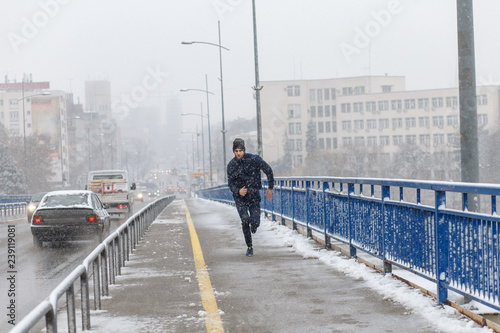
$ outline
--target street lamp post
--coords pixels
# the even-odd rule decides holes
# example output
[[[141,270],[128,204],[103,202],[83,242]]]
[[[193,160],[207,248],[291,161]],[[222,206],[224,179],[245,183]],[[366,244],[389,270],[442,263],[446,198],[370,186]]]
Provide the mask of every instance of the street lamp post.
[[[26,126],[25,105],[25,99],[30,97],[44,95],[42,96],[50,95],[50,92],[43,92],[26,96],[25,95],[24,83],[25,81],[23,76],[22,85],[22,98],[18,99],[16,102],[22,101],[23,117],[23,133],[24,155],[24,169],[25,187],[25,191],[27,195],[28,193],[28,186],[27,165],[27,157],[26,136]]]
[[[205,75],[206,86],[206,90],[200,89],[181,89],[181,92],[194,91],[199,91],[204,92],[206,93],[207,105],[207,115],[208,129],[209,151],[209,155],[210,175],[210,185],[212,188],[213,184],[213,178],[212,159],[211,138],[210,120],[209,101],[209,94],[213,94],[212,92],[208,91],[208,84],[207,75]],[[203,117],[203,114],[200,115]]]
[[[198,168],[199,166],[199,162],[200,158],[199,153],[199,147],[198,136],[201,134],[197,132],[187,131],[183,131],[180,133],[188,133],[192,134],[193,149],[193,170],[196,170],[195,165],[195,160],[194,155],[195,157],[194,148],[194,142],[195,142],[193,134],[194,135],[195,133],[197,137],[196,140],[196,154],[198,157]]]
[[[190,115],[199,116],[201,120],[202,144],[202,161],[203,175],[205,175],[205,159],[204,150],[205,152],[204,145],[204,139],[203,120],[204,117],[203,112],[202,103],[200,103],[201,107],[201,109],[200,114],[190,113],[181,113],[181,116],[188,116]],[[203,183],[203,188],[205,188],[205,180]],[[208,129],[210,133],[210,128],[208,128]]]
[[[260,94],[260,90],[263,88],[260,86],[259,75],[258,55],[257,42],[257,30],[256,19],[255,0],[252,0],[253,16],[254,45],[254,51],[255,73],[255,85],[253,88],[256,94],[256,106],[257,128],[257,132],[258,154],[259,156],[263,157],[262,140],[262,130],[261,113]]]
[[[224,181],[227,182],[227,174],[225,170],[226,168],[226,141],[225,136],[226,132],[225,125],[224,106],[223,83],[222,58],[222,49],[229,51],[229,49],[221,45],[221,41],[220,26],[220,21],[218,21],[218,35],[219,43],[217,44],[208,42],[198,41],[184,41],[181,43],[185,45],[200,44],[205,44],[215,46],[219,48],[219,59],[221,91],[221,103],[222,125],[223,147],[223,165]]]

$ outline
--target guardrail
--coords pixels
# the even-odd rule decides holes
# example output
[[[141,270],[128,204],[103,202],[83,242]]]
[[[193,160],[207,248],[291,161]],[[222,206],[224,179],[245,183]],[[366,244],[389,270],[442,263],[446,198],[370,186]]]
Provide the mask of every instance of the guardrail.
[[[26,202],[30,200],[32,196],[28,195],[0,195],[0,203],[9,203]]]
[[[12,202],[10,203],[0,203],[0,217],[10,216],[22,214],[26,214],[26,209],[27,203],[25,202]]]
[[[93,291],[94,307],[97,311],[101,309],[101,296],[109,296],[109,285],[114,284],[116,275],[121,275],[121,269],[129,259],[130,254],[151,224],[164,208],[175,199],[175,195],[157,199],[135,214],[113,232],[84,259],[83,263],[78,266],[50,293],[49,297],[37,306],[12,329],[11,333],[27,332],[43,318],[45,318],[46,332],[58,333],[57,310],[57,303],[63,295],[66,295],[67,310],[68,332],[77,332],[76,316],[75,290],[74,283],[80,280],[82,330],[91,330],[90,311],[90,286],[92,281]]]
[[[437,291],[437,300],[440,305],[448,300],[448,291],[453,291],[500,311],[500,218],[497,214],[497,198],[500,194],[500,185],[380,179],[331,178],[303,177],[299,178],[276,178],[272,202],[262,199],[260,208],[283,224],[291,220],[293,230],[302,225],[309,237],[315,232],[323,236],[325,245],[330,247],[332,239],[348,245],[351,257],[356,257],[357,248],[383,261],[383,272],[391,272],[393,265],[407,270],[435,283]],[[198,191],[199,197],[230,203],[234,201],[229,188],[225,185]],[[473,212],[468,209],[471,202],[480,208]],[[263,181],[262,198],[268,181]]]

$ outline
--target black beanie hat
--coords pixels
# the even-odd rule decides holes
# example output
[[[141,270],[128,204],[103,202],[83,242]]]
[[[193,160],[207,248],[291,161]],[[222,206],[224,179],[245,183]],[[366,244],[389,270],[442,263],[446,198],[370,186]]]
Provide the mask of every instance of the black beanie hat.
[[[237,149],[245,150],[245,145],[244,140],[240,138],[236,138],[233,142],[233,151]]]

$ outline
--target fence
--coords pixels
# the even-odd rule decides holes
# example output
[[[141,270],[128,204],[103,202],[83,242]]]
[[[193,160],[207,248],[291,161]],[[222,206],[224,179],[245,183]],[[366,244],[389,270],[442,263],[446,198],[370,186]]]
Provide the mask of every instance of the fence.
[[[358,249],[382,260],[384,264],[384,272],[391,272],[393,265],[410,271],[435,283],[438,303],[446,302],[450,290],[500,311],[499,295],[500,283],[500,218],[496,213],[497,197],[500,193],[500,185],[377,179],[303,177],[299,178],[276,178],[272,202],[262,200],[261,209],[283,224],[287,221],[291,221],[294,229],[299,225],[306,229],[309,237],[313,232],[321,234],[327,247],[333,239],[348,245],[351,256],[355,257]],[[199,191],[199,197],[230,203],[234,198],[226,185]],[[268,184],[264,181],[261,197]],[[474,206],[476,211],[468,211]]]
[[[27,203],[25,202],[14,202],[10,203],[0,203],[0,217],[12,216],[26,213],[26,207]]]
[[[57,310],[57,302],[62,296],[66,295],[67,310],[68,332],[76,332],[77,328],[76,320],[77,314],[75,300],[75,282],[80,281],[82,330],[91,330],[90,311],[90,283],[92,279],[93,291],[94,309],[101,310],[101,296],[109,296],[109,285],[115,283],[115,277],[121,274],[121,269],[129,259],[129,255],[136,246],[143,235],[157,216],[170,202],[174,200],[175,196],[161,198],[150,204],[134,215],[112,233],[86,257],[82,264],[77,267],[50,293],[49,297],[37,306],[12,329],[10,333],[27,332],[45,316],[46,332],[58,333]]]

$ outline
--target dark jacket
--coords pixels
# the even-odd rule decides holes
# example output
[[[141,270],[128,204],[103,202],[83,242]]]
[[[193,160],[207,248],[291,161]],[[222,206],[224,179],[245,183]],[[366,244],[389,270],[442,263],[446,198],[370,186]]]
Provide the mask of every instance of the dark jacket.
[[[239,190],[245,186],[248,188],[248,194],[258,194],[262,187],[260,170],[266,174],[268,181],[268,187],[273,190],[274,182],[273,172],[271,168],[260,156],[252,154],[245,153],[241,160],[234,158],[228,163],[227,170],[228,185],[235,198],[240,197]]]

